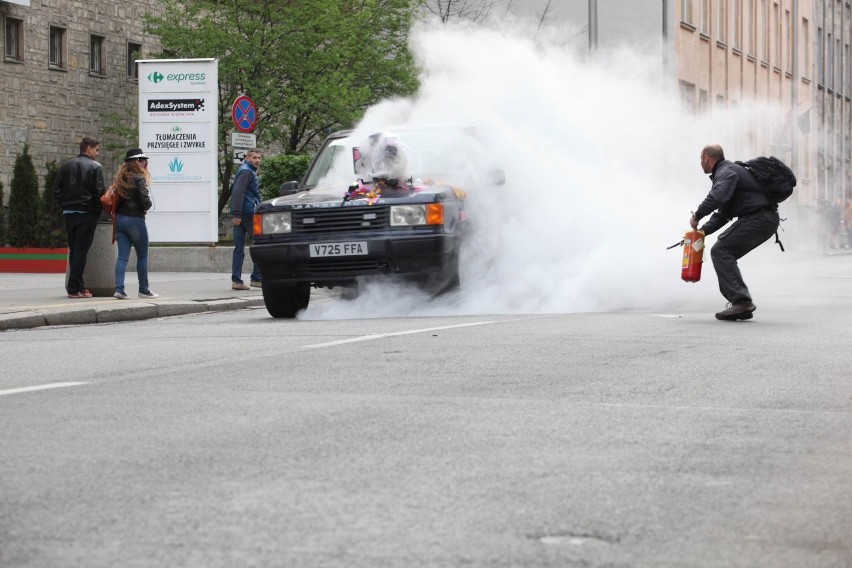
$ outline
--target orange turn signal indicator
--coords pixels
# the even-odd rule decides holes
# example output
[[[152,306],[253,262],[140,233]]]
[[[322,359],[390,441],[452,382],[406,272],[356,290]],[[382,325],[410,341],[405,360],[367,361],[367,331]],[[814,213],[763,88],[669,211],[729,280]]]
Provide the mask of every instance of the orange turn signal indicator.
[[[252,226],[254,236],[260,236],[263,234],[262,225],[263,220],[262,215],[254,214],[253,217],[253,228]]]
[[[426,225],[438,225],[443,224],[443,204],[439,203],[431,203],[426,205]]]

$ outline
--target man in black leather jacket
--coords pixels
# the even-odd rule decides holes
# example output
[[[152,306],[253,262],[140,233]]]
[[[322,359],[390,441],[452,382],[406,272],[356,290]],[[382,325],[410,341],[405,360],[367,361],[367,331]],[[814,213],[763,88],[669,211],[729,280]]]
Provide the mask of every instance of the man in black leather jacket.
[[[743,320],[752,318],[756,308],[738,267],[737,261],[776,233],[780,222],[776,203],[770,201],[762,187],[747,169],[726,159],[720,145],[708,145],[701,151],[701,165],[705,173],[710,174],[712,187],[708,195],[696,209],[689,221],[693,229],[698,228],[698,221],[712,212],[711,216],[701,228],[708,236],[735,218],[737,219],[727,230],[720,234],[711,250],[711,255],[722,295],[730,302],[730,307],[714,315],[718,320]]]
[[[54,197],[61,206],[65,222],[69,253],[69,272],[66,288],[69,298],[90,298],[93,294],[84,286],[83,275],[86,264],[88,252],[93,242],[98,220],[102,209],[99,199],[105,190],[104,172],[100,163],[96,161],[100,152],[100,142],[90,138],[84,138],[80,144],[80,155],[64,163],[57,174],[54,186]]]

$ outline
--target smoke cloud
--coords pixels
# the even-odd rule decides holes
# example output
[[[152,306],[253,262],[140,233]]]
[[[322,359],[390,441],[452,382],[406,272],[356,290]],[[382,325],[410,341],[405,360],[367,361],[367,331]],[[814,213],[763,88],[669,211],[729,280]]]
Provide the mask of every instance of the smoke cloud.
[[[660,53],[644,54],[628,48],[598,54],[591,59],[566,47],[563,38],[576,35],[576,29],[552,29],[549,38],[518,20],[500,27],[442,26],[423,25],[414,33],[412,45],[423,71],[417,98],[386,101],[370,109],[356,131],[364,137],[388,125],[418,123],[462,123],[476,126],[484,146],[478,152],[481,172],[497,166],[506,172],[506,185],[489,187],[485,177],[464,179],[468,197],[467,210],[475,231],[462,256],[462,287],[458,291],[433,299],[416,290],[382,281],[365,284],[357,300],[312,306],[301,317],[311,319],[430,315],[494,314],[684,309],[697,306],[718,308],[721,301],[709,257],[698,285],[680,281],[681,248],[665,249],[682,238],[690,214],[711,187],[699,164],[700,149],[707,143],[721,143],[729,157],[739,159],[742,132],[769,112],[740,105],[728,115],[699,116],[684,112],[674,80],[663,72]]]

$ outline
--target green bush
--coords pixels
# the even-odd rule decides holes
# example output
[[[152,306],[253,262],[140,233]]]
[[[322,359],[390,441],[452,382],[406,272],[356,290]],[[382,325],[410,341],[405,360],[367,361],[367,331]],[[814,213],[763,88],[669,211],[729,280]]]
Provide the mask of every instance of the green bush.
[[[303,154],[287,154],[264,159],[259,169],[259,179],[260,191],[262,200],[270,199],[278,196],[278,191],[281,184],[290,181],[297,181],[301,179],[311,163],[312,156]]]
[[[6,208],[3,204],[4,199],[3,186],[2,182],[0,182],[0,247],[5,246],[7,241],[6,238],[6,216],[5,212]]]
[[[39,211],[38,230],[39,246],[49,248],[62,248],[67,247],[67,239],[61,207],[54,197],[53,192],[54,183],[59,170],[59,164],[55,161],[45,163],[46,170],[44,190],[41,196]]]
[[[29,146],[25,144],[23,154],[18,155],[15,162],[10,192],[9,208],[8,240],[11,247],[33,247],[38,246],[37,222],[39,205],[38,182],[32,159],[28,152]]]

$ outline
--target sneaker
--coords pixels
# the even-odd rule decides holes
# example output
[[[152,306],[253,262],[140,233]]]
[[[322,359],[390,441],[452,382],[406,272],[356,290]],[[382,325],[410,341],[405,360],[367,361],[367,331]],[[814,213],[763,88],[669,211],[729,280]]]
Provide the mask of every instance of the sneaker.
[[[154,299],[159,297],[159,295],[150,290],[146,292],[139,292],[138,295],[139,298]]]
[[[114,294],[114,297],[118,299],[128,299],[129,297],[124,291],[116,290]]]
[[[251,281],[250,284],[251,287],[261,288],[262,286],[262,282],[260,281]]]
[[[89,290],[85,288],[77,292],[72,293],[68,293],[68,298],[92,298],[93,296]]]
[[[730,321],[751,319],[756,308],[756,306],[751,302],[743,302],[735,304],[729,303],[727,309],[721,312],[715,314],[716,319],[721,320]]]
[[[232,289],[235,290],[250,290],[250,287],[242,282],[233,282],[232,285]]]

